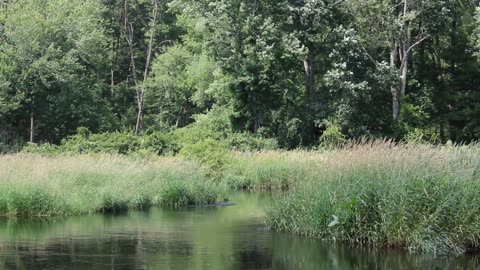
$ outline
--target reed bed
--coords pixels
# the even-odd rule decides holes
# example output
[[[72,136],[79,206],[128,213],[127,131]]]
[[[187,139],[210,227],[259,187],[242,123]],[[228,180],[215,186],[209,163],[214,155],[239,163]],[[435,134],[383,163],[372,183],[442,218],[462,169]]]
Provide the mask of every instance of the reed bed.
[[[98,212],[115,212],[130,209],[141,209],[152,206],[162,206],[171,207],[200,204],[211,204],[223,199],[224,193],[222,188],[205,178],[202,168],[194,163],[172,158],[150,159],[131,158],[115,155],[83,156],[64,157],[60,156],[53,158],[31,155],[8,155],[0,157],[0,215],[39,216],[88,214]]]
[[[480,145],[460,146],[437,146],[418,144],[398,144],[386,141],[371,142],[353,143],[335,151],[312,151],[270,152],[251,154],[237,154],[227,167],[226,177],[233,183],[246,183],[245,186],[257,187],[262,186],[276,187],[289,186],[288,190],[273,197],[273,205],[268,211],[268,223],[273,229],[295,233],[327,240],[338,240],[349,241],[353,243],[407,248],[413,251],[424,251],[438,253],[454,252],[461,253],[480,249]]]

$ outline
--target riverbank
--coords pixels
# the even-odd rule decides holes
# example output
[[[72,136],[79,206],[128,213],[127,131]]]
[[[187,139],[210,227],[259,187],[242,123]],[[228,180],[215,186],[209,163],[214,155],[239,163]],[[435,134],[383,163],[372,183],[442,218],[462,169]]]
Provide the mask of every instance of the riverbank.
[[[480,146],[435,146],[423,144],[398,144],[380,141],[371,143],[351,144],[337,150],[241,152],[210,152],[209,156],[196,153],[201,157],[209,157],[203,162],[191,156],[175,157],[129,156],[98,154],[45,157],[38,154],[9,155],[0,157],[1,184],[0,197],[0,215],[40,216],[45,215],[75,215],[121,211],[131,209],[142,209],[152,206],[173,207],[206,204],[224,201],[227,190],[242,189],[272,191],[272,206],[267,209],[267,224],[273,229],[321,239],[346,241],[359,244],[407,248],[413,250],[440,253],[452,252],[462,253],[480,249]]]
[[[453,147],[422,145],[397,145],[380,141],[380,143],[352,145],[344,149],[320,154],[310,153],[286,155],[286,164],[303,164],[304,170],[291,173],[302,178],[295,186],[281,196],[276,196],[268,214],[268,223],[274,229],[322,239],[348,241],[354,244],[362,244],[406,248],[413,250],[440,253],[452,252],[462,253],[480,249],[480,149],[479,145]]]
[[[184,161],[173,158],[131,158],[117,155],[71,156],[46,157],[35,155],[25,155],[8,155],[0,157],[1,184],[0,195],[0,215],[33,216],[74,215],[108,212],[116,212],[131,209],[142,209],[154,206],[174,207],[187,205],[210,204],[224,200],[224,189],[207,179],[201,167],[193,162]]]

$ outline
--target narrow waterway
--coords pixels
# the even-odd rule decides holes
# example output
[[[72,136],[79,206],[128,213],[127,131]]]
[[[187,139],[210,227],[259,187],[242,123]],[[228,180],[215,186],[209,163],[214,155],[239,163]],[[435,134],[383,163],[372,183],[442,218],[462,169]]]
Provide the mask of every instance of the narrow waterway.
[[[460,256],[436,257],[432,255],[412,255],[405,252],[354,247],[301,238],[293,235],[266,230],[262,222],[264,215],[263,207],[268,203],[268,194],[237,193],[232,195],[233,206],[188,208],[177,210],[153,209],[142,212],[131,212],[119,215],[100,215],[39,220],[10,218],[0,220],[0,269],[109,269],[114,270],[157,269],[288,269],[480,269],[480,259],[474,256]]]

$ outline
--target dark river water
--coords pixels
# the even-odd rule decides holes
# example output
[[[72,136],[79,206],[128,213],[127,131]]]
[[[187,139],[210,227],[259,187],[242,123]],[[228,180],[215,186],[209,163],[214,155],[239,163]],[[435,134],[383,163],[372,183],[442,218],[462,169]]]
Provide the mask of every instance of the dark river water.
[[[0,220],[0,269],[111,269],[123,269],[128,270],[145,269],[316,269],[480,269],[480,259],[474,256],[459,256],[437,257],[430,255],[414,255],[399,251],[364,248],[306,239],[283,233],[278,233],[266,230],[262,222],[264,215],[262,208],[268,201],[265,194],[236,193],[232,196],[233,206],[188,208],[179,210],[152,209],[144,212],[131,212],[120,215],[97,215],[91,216],[59,218],[44,220],[6,219]]]

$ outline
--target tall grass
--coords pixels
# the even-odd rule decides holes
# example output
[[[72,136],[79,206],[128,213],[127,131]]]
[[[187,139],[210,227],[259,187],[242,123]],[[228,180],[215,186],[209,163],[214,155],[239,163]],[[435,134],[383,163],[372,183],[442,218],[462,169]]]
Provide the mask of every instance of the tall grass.
[[[330,240],[344,240],[359,244],[372,244],[386,246],[404,247],[414,250],[442,253],[453,251],[460,253],[480,248],[480,149],[479,145],[450,147],[415,144],[396,144],[389,142],[351,144],[339,150],[323,152],[296,151],[292,152],[271,152],[252,154],[239,154],[230,162],[226,173],[232,183],[244,183],[251,186],[268,185],[273,187],[290,186],[289,190],[274,197],[273,205],[268,212],[268,223],[275,229]]]
[[[248,153],[234,152],[222,153],[222,166],[216,167],[228,187],[264,190],[275,190],[272,207],[268,209],[267,221],[273,229],[291,232],[321,239],[350,241],[354,243],[398,247],[439,253],[454,252],[462,253],[471,250],[480,250],[480,145],[460,146],[436,146],[420,144],[397,144],[386,141],[351,143],[338,150],[320,151],[273,151]],[[134,208],[143,208],[151,206],[177,206],[195,204],[210,204],[224,198],[224,189],[208,178],[208,166],[200,166],[193,162],[172,158],[137,158],[113,155],[87,156],[60,156],[50,158],[33,155],[0,156],[0,215],[62,215],[117,211]]]
[[[217,185],[206,179],[201,168],[193,163],[171,158],[153,159],[130,158],[114,155],[61,157],[50,158],[32,155],[8,155],[0,157],[0,215],[15,215],[32,216],[85,214],[97,212],[112,212],[135,208],[139,209],[154,206],[167,206],[171,207],[196,204],[210,204],[222,199],[224,195],[223,190]]]
[[[224,165],[223,180],[230,188],[237,189],[262,190],[273,190],[277,191],[290,189],[298,184],[310,179],[315,176],[312,172],[312,168],[317,168],[322,165],[323,157],[310,151],[267,151],[263,152],[232,152]]]

